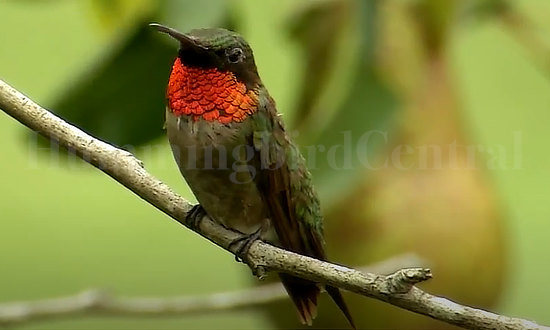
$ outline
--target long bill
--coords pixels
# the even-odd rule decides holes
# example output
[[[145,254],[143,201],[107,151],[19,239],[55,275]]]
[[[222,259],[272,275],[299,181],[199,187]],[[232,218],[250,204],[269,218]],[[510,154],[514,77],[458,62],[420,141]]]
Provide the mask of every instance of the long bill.
[[[186,34],[180,32],[172,28],[156,23],[150,23],[149,26],[154,28],[158,30],[160,32],[165,33],[169,35],[183,44],[192,45],[199,48],[206,49],[204,46],[199,44],[197,39],[193,37]]]

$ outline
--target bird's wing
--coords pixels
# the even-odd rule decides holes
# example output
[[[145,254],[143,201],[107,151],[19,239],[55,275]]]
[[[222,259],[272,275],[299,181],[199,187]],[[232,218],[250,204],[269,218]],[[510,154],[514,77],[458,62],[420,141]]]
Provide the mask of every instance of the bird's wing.
[[[310,174],[306,167],[306,163],[298,149],[290,140],[285,132],[284,126],[276,111],[274,103],[270,97],[266,96],[260,110],[255,116],[255,127],[250,138],[255,151],[255,156],[253,160],[256,171],[255,180],[259,191],[268,207],[271,223],[277,234],[281,247],[300,254],[309,256],[322,260],[326,260],[323,235],[322,216],[319,200],[314,190]],[[316,283],[284,274],[280,274],[281,279],[298,310],[302,322],[311,325],[313,319],[316,315],[317,298],[320,291]],[[339,290],[335,288],[327,286],[327,291],[345,315],[353,327],[353,321]]]
[[[313,188],[310,174],[306,167],[305,161],[296,146],[289,140],[280,117],[276,113],[274,103],[268,99],[260,110],[255,116],[255,127],[250,138],[255,151],[253,162],[256,170],[255,181],[259,191],[267,205],[270,212],[271,223],[275,230],[282,247],[291,251],[323,260],[325,259],[322,222],[322,217],[318,198]]]

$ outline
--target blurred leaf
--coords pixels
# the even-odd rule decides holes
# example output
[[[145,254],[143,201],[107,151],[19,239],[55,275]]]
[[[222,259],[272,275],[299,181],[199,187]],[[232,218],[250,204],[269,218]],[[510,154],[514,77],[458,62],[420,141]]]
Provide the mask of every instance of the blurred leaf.
[[[469,0],[462,3],[460,12],[461,19],[466,20],[473,19],[477,21],[480,21],[500,15],[510,10],[511,8],[511,4],[509,0]]]
[[[165,87],[171,66],[171,62],[176,53],[176,46],[165,42],[156,35],[154,31],[150,30],[144,22],[120,47],[87,74],[83,75],[79,81],[63,94],[59,101],[51,107],[59,115],[97,137],[117,145],[139,145],[161,135],[162,131],[164,112]]]
[[[508,0],[472,0],[464,3],[461,12],[461,18],[466,22],[480,23],[492,19],[499,20],[507,30],[510,35],[526,49],[534,62],[550,78],[550,40],[548,36],[549,25],[545,22],[549,21],[544,17],[544,24],[538,22],[533,12],[547,12],[548,7],[544,7],[545,3],[537,2],[532,2],[530,10],[526,10],[525,3]]]
[[[140,0],[136,2],[124,0],[110,1],[92,0],[96,10],[110,27],[118,26],[118,22],[139,19],[121,45],[117,47],[93,69],[81,76],[79,81],[66,92],[52,107],[61,116],[94,135],[111,143],[121,146],[127,145],[136,146],[143,144],[163,134],[165,89],[173,59],[176,55],[177,45],[170,40],[166,40],[147,27],[147,23],[154,20],[147,20],[142,17],[153,10],[159,4],[146,0]],[[213,0],[197,2],[187,1],[164,0],[159,8],[160,22],[187,31],[193,27],[214,26],[220,23],[224,17],[226,1]]]
[[[346,1],[325,0],[327,1],[308,2],[306,6],[302,6],[294,19],[290,28],[292,37],[303,49],[303,56],[305,60],[304,72],[305,81],[302,85],[294,112],[294,124],[297,130],[308,133],[308,129],[320,129],[318,119],[328,115],[335,110],[338,104],[331,104],[322,96],[330,93],[332,101],[336,99],[334,89],[331,85],[331,80],[339,80],[339,84],[343,84],[338,74],[352,66],[343,57],[351,57],[355,51],[350,51],[344,44],[350,34],[350,26],[355,21],[353,15],[353,6],[351,1]],[[350,79],[347,75],[344,79]],[[322,98],[322,105],[319,104]]]
[[[424,39],[425,46],[429,52],[440,52],[444,46],[447,39],[447,35],[451,28],[453,23],[458,15],[458,11],[457,11],[459,3],[457,0],[448,0],[444,1],[438,0],[421,0],[413,5],[413,10],[417,18],[417,22],[422,32]]]
[[[508,33],[528,51],[531,58],[534,63],[539,66],[548,78],[550,78],[550,38],[548,38],[549,26],[539,22],[533,17],[519,8],[511,6],[504,7],[499,13],[498,17],[502,23],[507,29]]]
[[[318,190],[325,207],[332,203],[339,202],[337,197],[356,183],[357,177],[360,173],[364,173],[365,165],[359,158],[365,153],[371,162],[379,148],[385,141],[381,135],[373,132],[386,132],[391,125],[397,104],[397,100],[374,69],[375,65],[374,50],[377,43],[376,37],[377,31],[378,6],[376,1],[358,1],[353,11],[360,14],[356,16],[359,38],[359,49],[357,50],[359,61],[349,81],[339,83],[346,87],[346,95],[343,102],[337,108],[329,123],[312,143],[325,150],[315,161],[315,166],[310,166],[314,176]],[[370,134],[368,141],[368,150],[358,150]],[[334,157],[328,153],[331,148],[335,151]],[[316,117],[324,114],[315,113]]]
[[[380,5],[379,12],[377,37],[376,58],[376,68],[380,75],[391,89],[398,95],[400,99],[413,98],[418,82],[422,80],[427,62],[426,48],[423,39],[422,31],[416,21],[417,16],[412,13],[410,4],[399,1],[385,1]]]
[[[387,132],[392,125],[397,103],[393,95],[368,65],[363,65],[358,71],[353,83],[354,87],[343,106],[344,111],[335,119],[315,144],[319,146],[324,146],[325,153],[316,161],[316,168],[311,169],[313,173],[318,191],[326,209],[340,200],[337,196],[341,196],[357,183],[357,178],[364,175],[366,166],[359,157],[366,156],[369,162],[373,162],[381,147],[386,142],[383,135]],[[331,157],[328,153],[331,148],[337,148],[335,157]],[[349,166],[346,164],[348,155],[350,160]],[[335,159],[335,163],[331,163],[331,158]]]

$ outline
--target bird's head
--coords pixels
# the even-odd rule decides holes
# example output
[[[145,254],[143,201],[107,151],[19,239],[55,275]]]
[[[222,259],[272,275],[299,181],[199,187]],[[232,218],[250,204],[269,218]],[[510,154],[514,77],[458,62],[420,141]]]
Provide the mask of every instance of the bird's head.
[[[193,115],[195,119],[216,120],[225,123],[236,121],[241,121],[249,115],[256,111],[258,100],[258,87],[262,84],[255,64],[252,50],[246,41],[237,33],[224,29],[219,28],[197,29],[185,34],[168,27],[157,24],[150,24],[156,29],[171,36],[181,44],[178,55],[173,67],[167,93],[168,102],[173,113],[177,115]]]

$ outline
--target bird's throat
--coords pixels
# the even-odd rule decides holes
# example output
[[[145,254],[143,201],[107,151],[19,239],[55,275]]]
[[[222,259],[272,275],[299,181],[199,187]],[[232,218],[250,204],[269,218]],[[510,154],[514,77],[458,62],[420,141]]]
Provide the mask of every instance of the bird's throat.
[[[176,116],[186,115],[191,116],[196,120],[217,121],[222,123],[241,122],[248,116],[254,113],[258,107],[258,93],[254,90],[248,90],[245,84],[239,81],[231,71],[221,71],[216,68],[203,68],[184,65],[178,57],[173,66],[167,90],[167,96],[169,107]]]

